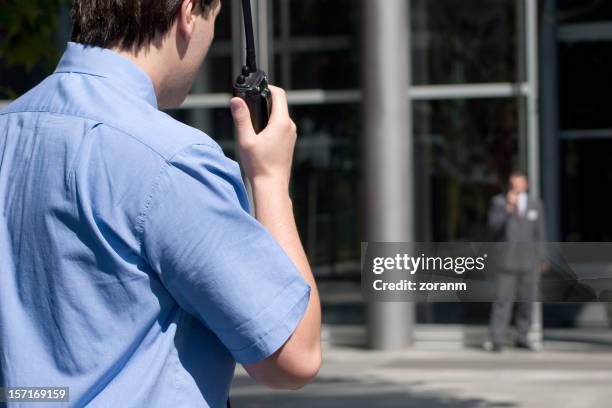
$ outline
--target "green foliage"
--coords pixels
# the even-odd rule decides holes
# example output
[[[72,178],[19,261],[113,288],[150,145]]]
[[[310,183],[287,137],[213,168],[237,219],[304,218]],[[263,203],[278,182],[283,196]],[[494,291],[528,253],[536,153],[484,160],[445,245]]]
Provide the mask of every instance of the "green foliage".
[[[0,0],[0,58],[4,65],[22,67],[29,70],[38,65],[49,66],[56,63],[59,56],[59,52],[54,45],[53,37],[57,29],[59,11],[62,6],[69,3],[69,0]]]

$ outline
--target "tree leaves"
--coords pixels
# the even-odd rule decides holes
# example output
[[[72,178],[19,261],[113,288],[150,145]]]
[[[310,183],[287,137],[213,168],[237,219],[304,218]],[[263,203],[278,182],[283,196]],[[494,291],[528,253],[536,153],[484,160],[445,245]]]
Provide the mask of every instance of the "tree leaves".
[[[6,67],[22,67],[28,71],[39,65],[48,66],[55,64],[59,55],[59,51],[54,44],[54,35],[57,30],[59,13],[62,6],[68,4],[69,0],[0,0],[0,58]]]

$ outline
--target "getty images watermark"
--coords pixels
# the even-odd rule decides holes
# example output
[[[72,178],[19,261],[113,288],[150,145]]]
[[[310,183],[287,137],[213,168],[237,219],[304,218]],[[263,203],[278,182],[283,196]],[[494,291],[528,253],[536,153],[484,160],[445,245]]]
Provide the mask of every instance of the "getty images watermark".
[[[465,257],[439,256],[426,256],[424,253],[419,256],[412,256],[406,253],[401,254],[397,254],[393,257],[375,257],[372,262],[372,273],[375,275],[380,275],[390,271],[400,271],[412,276],[416,275],[418,272],[439,271],[451,272],[462,276],[465,272],[482,271],[486,268],[485,264],[488,254],[476,257],[472,256]],[[405,291],[463,291],[467,290],[467,284],[464,282],[422,282],[406,279],[401,279],[396,282],[386,282],[383,278],[374,280],[372,288],[376,291],[394,291],[398,290]]]
[[[612,301],[612,243],[509,243],[464,242],[460,243],[362,243],[362,289],[365,297],[372,301],[478,302],[489,302],[498,300],[497,280],[504,274],[532,274],[537,289],[517,301],[569,302],[592,301]]]

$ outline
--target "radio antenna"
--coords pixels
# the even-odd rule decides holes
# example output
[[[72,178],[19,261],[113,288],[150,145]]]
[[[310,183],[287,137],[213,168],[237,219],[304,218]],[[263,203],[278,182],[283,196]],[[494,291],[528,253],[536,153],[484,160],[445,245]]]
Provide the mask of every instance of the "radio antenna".
[[[250,0],[242,0],[243,11],[244,17],[245,26],[246,44],[246,66],[249,68],[250,72],[256,72],[257,70],[256,56],[254,34],[252,13]]]

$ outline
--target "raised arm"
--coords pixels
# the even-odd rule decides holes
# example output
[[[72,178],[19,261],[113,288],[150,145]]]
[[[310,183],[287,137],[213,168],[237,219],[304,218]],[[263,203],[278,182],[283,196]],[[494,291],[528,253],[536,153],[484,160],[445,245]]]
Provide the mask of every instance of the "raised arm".
[[[501,196],[497,196],[492,199],[489,210],[488,215],[488,226],[491,232],[496,239],[500,238],[501,234],[503,234],[507,221],[510,215],[511,209],[507,204],[506,200]]]
[[[248,373],[259,382],[272,388],[297,389],[308,383],[318,372],[321,362],[320,334],[321,328],[320,302],[316,284],[296,227],[289,191],[290,174],[296,138],[296,127],[289,116],[285,92],[281,88],[270,87],[273,97],[273,110],[268,127],[258,135],[254,132],[247,106],[241,99],[235,98],[231,101],[232,112],[237,130],[241,161],[245,172],[253,188],[256,218],[273,236],[288,255],[304,278],[311,286],[310,300],[303,319],[287,342],[272,356],[259,363],[245,366]]]

